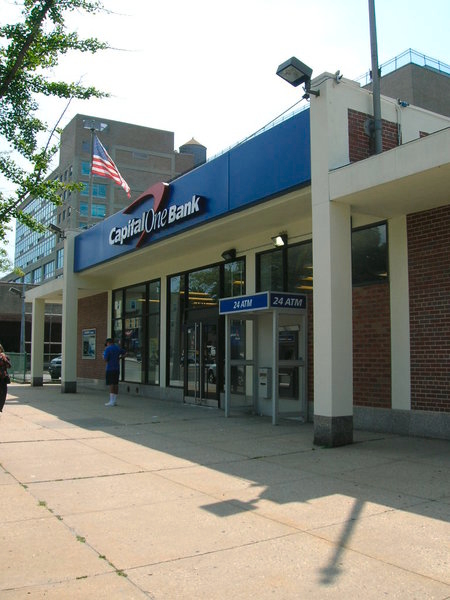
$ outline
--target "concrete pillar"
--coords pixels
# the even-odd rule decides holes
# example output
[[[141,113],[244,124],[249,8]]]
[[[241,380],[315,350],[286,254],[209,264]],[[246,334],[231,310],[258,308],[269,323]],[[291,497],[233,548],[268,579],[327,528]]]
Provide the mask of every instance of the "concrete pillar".
[[[32,333],[31,356],[31,386],[43,386],[44,355],[44,343],[45,321],[45,300],[33,298],[32,303]]]
[[[350,207],[342,205],[334,205],[330,202],[313,207],[313,249],[314,271],[314,442],[319,445],[336,446],[353,443],[353,374],[352,349],[352,307]]]
[[[407,225],[406,216],[402,216],[388,221],[389,235],[389,257],[390,291],[391,346],[391,405],[393,409],[411,410],[410,334],[409,291],[407,241]]]
[[[61,381],[61,393],[75,393],[77,390],[77,337],[78,315],[78,295],[77,276],[73,273],[74,255],[74,234],[68,231],[64,249],[64,268],[63,291],[62,324],[62,358]]]
[[[352,287],[351,264],[351,207],[330,202],[329,171],[334,162],[335,140],[341,137],[332,118],[333,106],[334,83],[330,80],[321,85],[320,96],[311,98],[311,161],[314,287],[313,291],[314,311],[314,443],[327,446],[338,446],[353,442],[353,373],[352,350]],[[340,128],[345,127],[345,123],[337,123]]]

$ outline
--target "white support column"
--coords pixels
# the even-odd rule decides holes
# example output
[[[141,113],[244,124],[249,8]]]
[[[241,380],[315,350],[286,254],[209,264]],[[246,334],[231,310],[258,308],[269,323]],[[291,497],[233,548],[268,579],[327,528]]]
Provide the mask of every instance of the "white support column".
[[[407,239],[407,230],[406,215],[390,220],[388,224],[389,230],[389,258],[390,292],[391,345],[391,403],[392,409],[411,410],[410,330],[408,262]]]
[[[333,446],[351,443],[353,439],[353,384],[352,341],[352,309],[350,209],[346,206],[328,203],[313,207],[313,246],[314,268],[314,382],[315,444]]]
[[[330,79],[321,86],[320,97],[311,97],[311,163],[314,282],[313,296],[314,306],[314,442],[319,445],[336,446],[353,443],[353,374],[352,351],[352,289],[351,266],[351,207],[330,202],[329,173],[333,155],[336,136],[335,125],[330,116],[333,110],[333,84]]]
[[[44,355],[44,342],[45,320],[45,300],[34,298],[32,301],[32,335],[31,358],[31,386],[43,386]]]
[[[61,382],[61,393],[75,393],[77,390],[77,341],[78,313],[78,292],[77,277],[73,271],[74,257],[74,234],[68,231],[64,249],[64,268],[63,291],[62,324],[62,359]]]

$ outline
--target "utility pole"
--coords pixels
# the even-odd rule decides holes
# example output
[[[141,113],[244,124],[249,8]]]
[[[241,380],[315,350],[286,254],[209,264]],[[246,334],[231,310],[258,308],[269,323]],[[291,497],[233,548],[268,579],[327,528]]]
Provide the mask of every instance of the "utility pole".
[[[378,64],[377,36],[376,31],[375,6],[375,0],[369,0],[369,11],[370,31],[371,53],[372,76],[373,90],[373,101],[374,123],[374,127],[373,131],[375,144],[375,153],[378,154],[383,151],[382,144],[382,126],[381,111],[380,88],[380,80]]]

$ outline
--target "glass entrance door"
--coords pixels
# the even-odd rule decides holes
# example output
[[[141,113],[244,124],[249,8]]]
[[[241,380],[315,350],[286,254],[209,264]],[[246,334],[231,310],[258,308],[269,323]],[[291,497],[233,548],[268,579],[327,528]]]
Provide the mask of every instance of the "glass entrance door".
[[[217,322],[199,320],[194,322],[188,323],[186,331],[185,363],[185,393],[186,401],[198,404],[218,407],[218,327]]]

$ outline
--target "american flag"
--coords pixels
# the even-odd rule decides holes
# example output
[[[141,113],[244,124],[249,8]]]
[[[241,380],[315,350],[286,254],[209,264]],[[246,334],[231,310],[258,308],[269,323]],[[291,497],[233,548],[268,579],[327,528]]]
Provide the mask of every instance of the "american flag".
[[[92,174],[110,178],[124,189],[128,197],[130,197],[130,188],[119,172],[115,164],[105,149],[96,135],[94,135],[93,145],[92,166]]]

